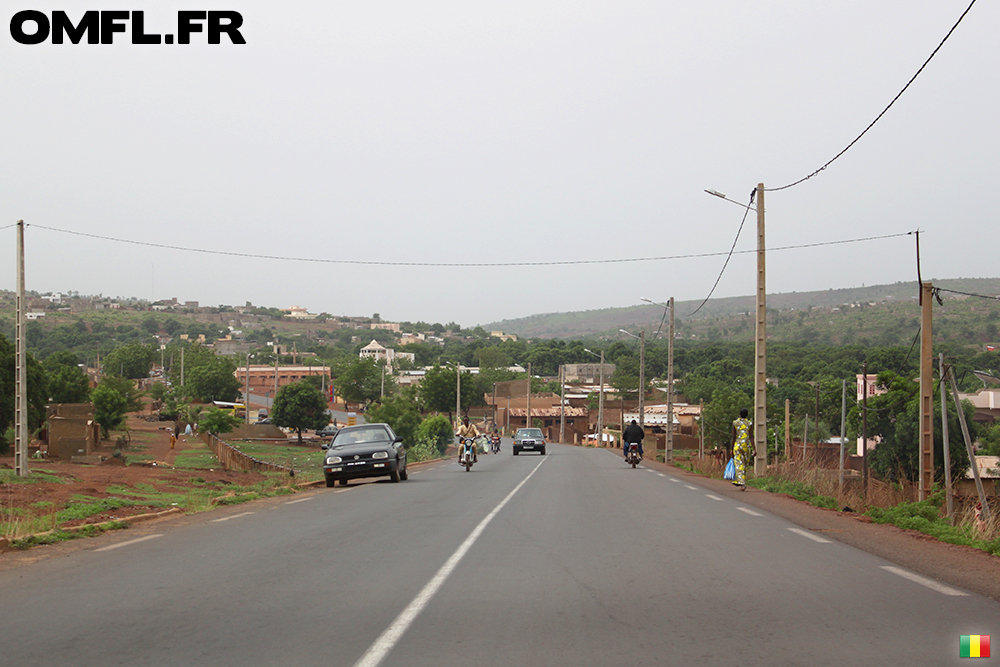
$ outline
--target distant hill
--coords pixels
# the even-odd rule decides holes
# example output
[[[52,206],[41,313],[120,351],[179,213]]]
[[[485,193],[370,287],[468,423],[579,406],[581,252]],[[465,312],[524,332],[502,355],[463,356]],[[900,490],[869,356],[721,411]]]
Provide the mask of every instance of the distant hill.
[[[916,281],[891,284],[808,292],[797,292],[767,295],[769,318],[775,318],[774,326],[769,331],[769,338],[781,338],[781,327],[786,318],[775,313],[817,310],[842,313],[864,311],[873,316],[872,306],[883,305],[889,312],[909,320],[920,315],[916,305],[918,290]],[[505,320],[482,325],[486,330],[501,330],[524,337],[555,338],[578,338],[601,337],[615,334],[619,328],[640,327],[655,331],[659,326],[664,309],[653,304],[626,307],[561,313],[538,314],[522,318]],[[749,327],[752,331],[755,300],[753,295],[709,300],[693,318],[686,315],[699,306],[700,301],[680,301],[676,303],[675,325],[685,338],[709,337],[714,329],[713,339],[727,339]],[[824,328],[836,324],[828,319],[812,323],[814,329],[803,332],[805,340],[811,337],[829,338],[832,342],[884,338],[884,318],[867,317],[853,324],[854,332],[817,331],[816,327]],[[966,279],[932,280],[936,287],[975,294],[1000,295],[1000,278]],[[973,299],[968,308],[1000,312],[1000,301]],[[799,317],[796,321],[807,328],[812,317]],[[963,299],[957,295],[945,293],[944,298],[954,301]],[[870,332],[864,321],[868,321],[877,329]],[[790,331],[787,338],[799,338]]]

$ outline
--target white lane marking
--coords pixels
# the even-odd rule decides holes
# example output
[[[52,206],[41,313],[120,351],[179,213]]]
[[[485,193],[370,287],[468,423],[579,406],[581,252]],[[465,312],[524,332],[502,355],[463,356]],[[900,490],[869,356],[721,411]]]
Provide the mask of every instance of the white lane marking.
[[[510,500],[527,482],[548,458],[544,456],[531,472],[485,517],[418,594],[375,641],[361,658],[355,663],[355,667],[377,667],[391,651],[416,618],[428,604],[464,556],[478,539],[488,525]]]
[[[697,490],[699,489],[695,486],[691,485],[685,485],[686,488],[690,490]]]
[[[710,494],[705,494],[707,498],[709,498],[717,501],[721,501],[724,499],[723,498]]]
[[[299,503],[309,501],[315,499],[312,497],[307,497],[289,501],[285,503],[287,505]]]
[[[759,517],[764,515],[760,513],[745,507],[737,507],[736,509],[740,511],[744,512],[750,515]]]
[[[968,596],[968,594],[962,591],[940,583],[931,579],[916,574],[905,569],[893,566],[881,566],[881,569],[888,571],[940,593],[950,596]]]
[[[788,530],[792,532],[805,537],[818,543],[824,543],[828,544],[832,542],[827,539],[814,534],[811,532],[806,530],[795,528],[788,528]]]
[[[663,477],[668,477],[665,474],[657,472],[658,476]]]
[[[243,513],[234,515],[213,520],[211,522],[221,522],[254,514],[254,512],[245,512]]]
[[[679,483],[680,481],[680,480],[676,478],[670,477],[670,481]]]
[[[154,534],[142,537],[104,547],[94,550],[97,552],[104,552],[142,542],[160,537],[162,537],[162,534]]]

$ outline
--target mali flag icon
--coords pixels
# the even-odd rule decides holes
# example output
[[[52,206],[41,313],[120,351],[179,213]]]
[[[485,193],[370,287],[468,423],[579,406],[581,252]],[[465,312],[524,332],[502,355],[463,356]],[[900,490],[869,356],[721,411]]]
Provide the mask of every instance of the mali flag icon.
[[[966,658],[969,657],[975,658],[980,657],[990,657],[990,635],[962,635],[960,638],[960,657]]]

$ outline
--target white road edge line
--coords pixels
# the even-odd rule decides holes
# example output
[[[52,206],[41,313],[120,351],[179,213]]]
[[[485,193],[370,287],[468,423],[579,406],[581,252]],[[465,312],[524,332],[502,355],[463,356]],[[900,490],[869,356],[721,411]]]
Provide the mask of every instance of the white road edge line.
[[[750,515],[759,517],[764,515],[760,513],[745,507],[737,507],[736,509],[740,511],[744,512]]]
[[[698,490],[698,487],[691,485],[685,485],[686,488],[690,490]]]
[[[375,667],[381,663],[399,641],[409,627],[431,600],[464,556],[478,539],[488,525],[510,500],[527,482],[547,459],[545,456],[526,477],[484,518],[419,593],[373,643],[362,657],[356,662],[354,667]]]
[[[667,477],[667,475],[657,472],[658,476],[663,477]]]
[[[221,522],[254,514],[254,512],[245,512],[243,513],[234,515],[213,520],[211,522]]]
[[[717,501],[721,501],[724,499],[723,498],[710,494],[705,494],[707,498],[709,498]]]
[[[289,501],[285,503],[286,505],[299,503],[309,501],[314,499],[314,497],[307,497]]]
[[[142,542],[164,536],[161,534],[154,534],[142,537],[104,547],[94,550],[97,552],[104,552]]]
[[[680,482],[680,480],[676,478],[670,477],[670,481],[675,482]]]
[[[801,529],[797,528],[788,528],[788,530],[792,532],[805,537],[818,543],[823,543],[828,544],[833,542],[827,539],[814,534],[806,530]]]
[[[940,593],[949,596],[968,596],[968,594],[962,591],[940,583],[909,571],[895,566],[881,566],[881,569],[888,571]]]

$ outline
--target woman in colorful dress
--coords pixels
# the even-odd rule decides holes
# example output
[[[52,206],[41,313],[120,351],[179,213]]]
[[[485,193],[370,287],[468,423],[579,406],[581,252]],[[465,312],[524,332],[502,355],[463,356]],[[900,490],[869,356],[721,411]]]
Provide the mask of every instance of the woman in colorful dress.
[[[740,412],[740,417],[733,421],[733,455],[735,470],[734,485],[739,486],[742,490],[746,490],[746,470],[752,455],[752,447],[750,438],[752,422],[748,417],[748,410],[744,407]]]

